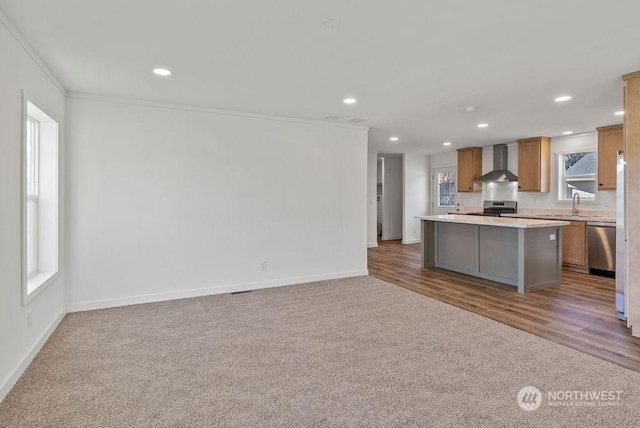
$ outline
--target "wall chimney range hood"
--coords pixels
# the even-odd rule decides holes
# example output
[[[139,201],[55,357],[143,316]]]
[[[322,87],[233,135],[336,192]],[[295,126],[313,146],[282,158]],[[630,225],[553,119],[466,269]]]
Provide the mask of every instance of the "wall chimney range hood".
[[[493,146],[493,170],[488,173],[483,175],[473,182],[509,182],[518,181],[518,177],[507,169],[508,167],[508,149],[507,144],[498,144]]]

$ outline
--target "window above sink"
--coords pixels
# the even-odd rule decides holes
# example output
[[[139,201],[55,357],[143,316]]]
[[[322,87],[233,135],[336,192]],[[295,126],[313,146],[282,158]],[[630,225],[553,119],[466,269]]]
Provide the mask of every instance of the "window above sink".
[[[575,194],[579,195],[581,201],[596,201],[596,151],[586,151],[576,151],[556,153],[558,182],[557,197],[558,201],[572,201]]]

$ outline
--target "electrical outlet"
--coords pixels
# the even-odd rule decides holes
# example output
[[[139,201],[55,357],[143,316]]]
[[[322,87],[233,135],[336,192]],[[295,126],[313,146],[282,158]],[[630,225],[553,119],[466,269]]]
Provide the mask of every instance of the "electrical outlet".
[[[31,326],[32,328],[32,312],[30,309],[27,313],[27,319],[29,329]]]
[[[552,241],[556,239],[556,235],[554,234],[550,234],[550,240]]]
[[[260,262],[260,269],[263,270],[267,270],[267,262],[264,260]]]

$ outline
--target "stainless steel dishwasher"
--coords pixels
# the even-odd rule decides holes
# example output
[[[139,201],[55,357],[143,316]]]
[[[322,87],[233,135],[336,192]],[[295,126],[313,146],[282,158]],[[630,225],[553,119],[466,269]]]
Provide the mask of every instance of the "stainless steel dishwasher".
[[[616,228],[615,223],[587,222],[588,256],[588,266],[591,273],[602,274],[609,276],[614,276],[616,265]]]

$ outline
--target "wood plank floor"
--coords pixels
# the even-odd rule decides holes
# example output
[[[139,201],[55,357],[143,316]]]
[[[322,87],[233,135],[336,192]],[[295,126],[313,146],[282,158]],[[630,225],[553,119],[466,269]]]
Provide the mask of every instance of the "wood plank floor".
[[[368,249],[368,266],[370,275],[416,292],[489,318],[635,371],[640,372],[640,338],[634,338],[624,322],[618,321],[615,309],[615,283],[613,279],[563,270],[563,285],[522,295],[513,287],[437,268],[422,269],[420,261],[420,244],[403,245],[400,241],[379,241],[379,247]]]

